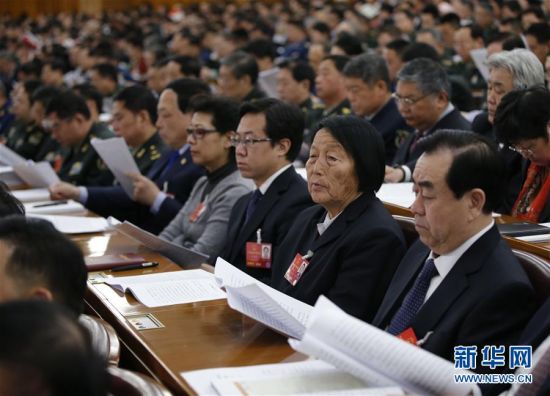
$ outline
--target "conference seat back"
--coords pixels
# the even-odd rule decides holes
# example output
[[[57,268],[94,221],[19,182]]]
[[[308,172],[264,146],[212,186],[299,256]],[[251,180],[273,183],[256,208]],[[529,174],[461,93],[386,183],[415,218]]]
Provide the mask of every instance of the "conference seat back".
[[[109,395],[116,396],[168,396],[172,395],[165,387],[151,378],[142,374],[127,370],[114,366],[109,366],[107,370],[109,375],[108,391]]]
[[[513,249],[514,253],[522,265],[523,268],[527,274],[535,290],[537,306],[540,306],[550,295],[550,262],[534,254],[526,252],[521,250]]]
[[[94,350],[107,360],[108,365],[118,365],[120,358],[120,343],[115,330],[110,324],[99,318],[82,314],[79,318],[80,324],[88,330]]]

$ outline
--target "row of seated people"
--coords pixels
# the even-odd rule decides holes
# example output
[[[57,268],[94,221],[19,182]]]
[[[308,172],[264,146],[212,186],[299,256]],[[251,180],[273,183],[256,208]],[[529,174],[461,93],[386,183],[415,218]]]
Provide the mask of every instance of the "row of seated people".
[[[245,262],[233,262],[282,291],[312,305],[320,295],[325,295],[349,313],[397,335],[412,331],[425,349],[451,361],[456,345],[509,345],[517,342],[521,330],[537,307],[530,281],[494,225],[491,214],[498,204],[504,187],[505,166],[495,148],[479,135],[464,131],[441,130],[420,142],[424,150],[414,170],[416,199],[412,208],[420,239],[407,250],[401,229],[374,195],[384,177],[384,154],[382,138],[372,126],[360,118],[336,116],[325,119],[313,139],[310,157],[307,164],[308,188],[312,200],[318,204],[293,216],[296,220],[283,235],[280,245],[266,243],[261,228],[251,230],[256,239],[255,246],[228,245],[229,249],[242,248]],[[245,227],[259,212],[264,201],[258,190],[241,198],[240,218],[234,218],[231,227]],[[232,143],[249,154],[262,143],[269,148],[267,139],[232,135]],[[285,158],[289,144],[283,138],[270,149]],[[264,215],[276,223],[278,218],[286,219],[289,215],[278,213],[275,207]],[[181,220],[188,222],[208,214],[205,208]],[[294,172],[291,167],[281,166],[280,175]],[[273,108],[287,106],[272,100]],[[262,120],[265,124],[270,119],[268,110]],[[287,190],[283,195],[294,196],[295,190]],[[267,248],[267,255],[257,254]],[[201,125],[206,129],[213,125]]]

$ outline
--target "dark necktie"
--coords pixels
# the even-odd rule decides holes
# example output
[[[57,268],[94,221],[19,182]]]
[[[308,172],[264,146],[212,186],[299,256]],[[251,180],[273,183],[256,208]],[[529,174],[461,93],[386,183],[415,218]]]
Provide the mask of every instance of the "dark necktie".
[[[259,189],[256,189],[250,198],[246,210],[245,223],[248,222],[248,221],[254,212],[258,203],[261,199],[263,196]]]
[[[164,177],[168,172],[179,157],[179,150],[175,150],[171,152],[171,153],[167,163],[166,164],[160,176],[160,178]]]
[[[429,258],[425,263],[413,286],[409,291],[404,300],[401,306],[392,319],[389,327],[387,330],[390,334],[395,335],[401,334],[406,329],[407,329],[419,310],[423,303],[432,278],[437,272],[433,259]]]

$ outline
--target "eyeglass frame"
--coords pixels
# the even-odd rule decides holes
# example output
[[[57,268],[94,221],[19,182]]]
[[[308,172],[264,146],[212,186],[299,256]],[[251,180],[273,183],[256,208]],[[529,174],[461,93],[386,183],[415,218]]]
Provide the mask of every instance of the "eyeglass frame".
[[[400,97],[397,93],[393,92],[391,96],[396,102],[398,104],[400,104],[408,106],[412,106],[414,105],[421,100],[433,94],[429,93],[415,99],[408,97]]]
[[[508,145],[507,147],[508,149],[521,155],[532,156],[534,153],[533,149],[529,148],[523,148],[517,147],[514,145]]]
[[[188,127],[186,129],[188,136],[192,136],[194,140],[202,140],[207,134],[211,133],[218,132],[217,129],[211,129],[196,127],[198,128]]]
[[[237,147],[241,144],[246,148],[250,147],[256,144],[256,143],[267,142],[272,142],[272,139],[267,137],[263,138],[256,138],[247,136],[240,139],[236,133],[234,133],[229,138],[231,146],[236,148]],[[248,133],[253,132],[251,131],[249,132],[244,132],[245,134]]]

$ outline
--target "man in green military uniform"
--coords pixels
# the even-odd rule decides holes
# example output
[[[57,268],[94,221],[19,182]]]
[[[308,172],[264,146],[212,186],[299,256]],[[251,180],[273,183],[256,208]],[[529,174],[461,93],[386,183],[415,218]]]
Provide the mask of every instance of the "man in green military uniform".
[[[112,184],[113,176],[91,145],[91,139],[96,138],[103,139],[113,137],[111,133],[97,127],[91,119],[89,110],[83,98],[68,90],[52,99],[46,110],[47,120],[53,136],[62,147],[68,148],[68,152],[64,157],[58,174],[62,180],[73,184],[95,186]]]

